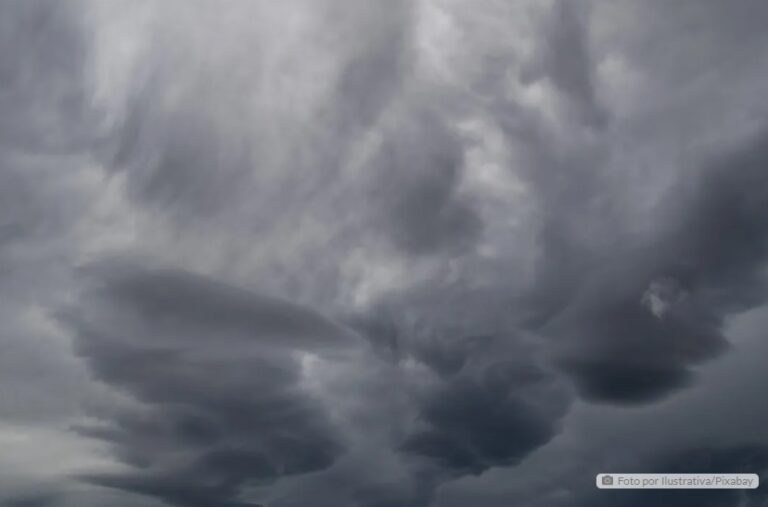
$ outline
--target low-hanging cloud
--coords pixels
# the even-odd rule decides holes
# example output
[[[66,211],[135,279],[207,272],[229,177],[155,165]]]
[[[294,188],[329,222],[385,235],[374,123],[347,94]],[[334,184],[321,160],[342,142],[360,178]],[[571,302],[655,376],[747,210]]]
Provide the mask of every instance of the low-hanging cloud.
[[[113,2],[38,0],[0,3],[0,340],[0,439],[11,447],[0,458],[0,505],[301,506],[311,503],[356,507],[495,506],[518,502],[545,507],[604,502],[582,488],[602,462],[690,470],[709,467],[764,468],[765,437],[753,430],[748,441],[719,446],[681,437],[680,445],[648,438],[618,450],[611,436],[584,431],[585,420],[631,417],[672,427],[702,416],[685,401],[703,390],[699,377],[741,350],[729,323],[766,305],[768,182],[766,156],[764,2],[740,0],[725,8],[712,3],[528,2],[428,0],[387,2],[342,0]],[[760,498],[725,494],[704,499],[680,494],[655,498],[670,505],[760,503]],[[523,479],[546,468],[562,475],[559,487]],[[709,383],[713,407],[729,406],[726,394]],[[634,505],[648,498],[619,495],[617,504]],[[759,402],[757,387],[742,394]]]
[[[82,434],[106,440],[134,471],[122,474],[93,474],[89,482],[159,497],[175,505],[206,505],[223,502],[235,505],[240,488],[246,481],[269,482],[282,475],[311,472],[330,466],[343,449],[322,407],[301,392],[301,362],[290,351],[335,348],[345,339],[344,331],[316,314],[297,306],[243,292],[194,275],[171,271],[147,272],[139,268],[112,266],[104,280],[90,273],[95,287],[84,308],[65,312],[61,318],[75,329],[77,352],[85,359],[98,379],[131,396],[141,406],[115,415],[101,425],[77,427]]]

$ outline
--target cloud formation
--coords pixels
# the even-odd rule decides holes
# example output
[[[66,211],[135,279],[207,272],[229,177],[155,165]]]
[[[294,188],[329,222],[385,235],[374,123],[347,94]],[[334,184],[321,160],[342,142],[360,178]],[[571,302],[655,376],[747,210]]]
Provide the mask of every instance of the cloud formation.
[[[301,391],[301,359],[290,354],[294,350],[332,350],[341,344],[354,345],[344,331],[309,311],[289,304],[239,291],[210,280],[179,272],[146,272],[134,268],[109,266],[107,279],[82,300],[83,306],[62,318],[76,329],[78,353],[85,358],[98,379],[129,394],[141,407],[114,415],[107,424],[79,427],[80,433],[109,441],[118,456],[138,470],[130,474],[96,475],[88,479],[94,483],[157,496],[174,505],[207,505],[224,501],[237,506],[236,497],[244,481],[269,482],[283,475],[312,472],[330,466],[343,450],[322,409]]]
[[[760,366],[762,327],[752,319],[766,310],[768,243],[768,142],[763,90],[768,66],[764,2],[649,2],[438,0],[380,2],[344,0],[111,2],[34,0],[0,3],[0,387],[0,497],[0,506],[268,506],[427,507],[525,505],[760,505],[762,494],[603,494],[589,489],[601,467],[764,472],[767,437],[762,413],[751,427],[724,418],[761,402],[765,379]]]

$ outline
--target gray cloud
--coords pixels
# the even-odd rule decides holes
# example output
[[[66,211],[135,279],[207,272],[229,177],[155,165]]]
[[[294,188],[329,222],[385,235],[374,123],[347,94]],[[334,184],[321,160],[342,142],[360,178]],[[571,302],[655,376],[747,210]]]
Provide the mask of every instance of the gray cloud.
[[[398,124],[388,135],[373,162],[374,169],[379,173],[374,181],[374,190],[378,199],[383,201],[383,213],[389,222],[384,224],[394,244],[408,253],[418,255],[438,251],[462,249],[475,242],[482,228],[482,222],[469,204],[456,195],[459,174],[464,162],[460,140],[446,128],[444,122],[433,114],[423,113]]]
[[[334,340],[343,340],[343,331],[317,315],[296,306],[233,289],[211,280],[177,271],[153,271],[113,265],[103,276],[96,275],[95,290],[83,299],[84,305],[64,313],[62,319],[75,330],[77,349],[99,379],[134,398],[142,406],[124,413],[115,413],[101,424],[78,427],[80,433],[108,441],[120,459],[135,468],[133,472],[85,476],[88,482],[154,496],[176,505],[251,505],[235,501],[242,486],[251,481],[272,481],[285,474],[307,473],[330,466],[343,448],[321,408],[300,390],[300,362],[289,352],[338,347]]]
[[[761,495],[607,495],[592,489],[593,474],[603,467],[764,470],[765,436],[762,402],[761,327],[747,317],[765,302],[768,248],[764,86],[766,64],[763,2],[678,2],[674,6],[627,2],[391,2],[331,0],[196,2],[35,1],[0,3],[0,333],[0,477],[0,505],[303,506],[309,501],[324,505],[383,507],[618,504],[760,505]]]
[[[553,2],[551,15],[547,17],[544,29],[544,42],[540,47],[537,57],[527,64],[521,76],[526,83],[544,77],[550,80],[553,86],[560,91],[571,105],[578,120],[586,125],[600,127],[607,121],[605,112],[598,101],[594,73],[594,60],[589,38],[589,18],[585,4],[578,2]]]
[[[4,154],[24,152],[36,154],[68,153],[81,148],[89,132],[85,127],[88,113],[84,71],[85,42],[81,36],[80,21],[72,9],[76,2],[57,3],[35,0],[21,4],[7,3],[4,7],[9,13],[2,27],[3,62],[0,66],[0,85],[3,89],[0,105],[4,113],[0,125]]]
[[[727,347],[721,332],[724,317],[730,312],[747,309],[763,301],[766,295],[761,269],[766,257],[766,236],[761,216],[766,203],[760,151],[765,143],[761,134],[753,140],[705,165],[700,180],[688,173],[670,192],[669,204],[660,208],[661,216],[671,216],[650,245],[640,245],[636,252],[631,251],[621,260],[611,262],[615,267],[590,271],[590,279],[547,326],[555,333],[580,342],[564,360],[564,366],[576,379],[582,391],[589,398],[620,401],[652,399],[672,389],[687,385],[692,378],[688,367],[716,355]],[[664,281],[677,287],[675,297],[667,296],[662,316],[644,303],[643,297]],[[680,201],[686,204],[680,211]]]
[[[267,485],[297,474],[328,473],[347,451],[343,432],[367,432],[368,438],[383,430],[397,460],[425,481],[408,493],[396,485],[376,486],[376,479],[363,477],[349,489],[349,500],[374,505],[403,502],[426,506],[434,488],[449,478],[516,463],[552,437],[567,406],[567,392],[550,371],[530,362],[530,351],[514,336],[505,336],[501,323],[481,322],[487,308],[466,309],[458,320],[432,315],[422,331],[400,329],[407,334],[390,373],[375,364],[390,359],[356,354],[362,345],[355,333],[300,307],[266,298],[193,274],[170,270],[151,270],[120,262],[108,262],[83,271],[87,287],[76,306],[63,311],[60,318],[75,331],[77,349],[97,378],[141,403],[134,409],[93,413],[102,423],[76,425],[78,434],[106,441],[119,459],[135,471],[83,475],[84,481],[161,498],[174,505],[205,505],[222,502],[236,503],[249,486]],[[401,375],[407,410],[419,419],[414,426],[379,399],[392,384],[377,383],[346,401],[362,399],[366,410],[382,410],[381,431],[348,417],[331,424],[327,402],[301,387],[306,381],[296,352],[337,360],[368,361],[370,371],[347,379],[362,386],[369,382],[368,375]],[[464,364],[446,368],[439,342],[430,341],[425,333],[452,333],[454,345],[464,349]],[[468,329],[491,326],[492,336],[466,337],[450,322]],[[406,363],[416,358],[434,373],[409,374]]]
[[[553,421],[548,417],[537,414],[535,408],[529,405],[530,401],[520,397],[518,393],[539,386],[544,382],[539,371],[521,371],[520,366],[501,361],[489,366],[484,373],[486,378],[473,382],[461,378],[445,384],[429,395],[423,403],[421,414],[424,428],[417,430],[404,441],[402,449],[409,453],[427,458],[459,475],[467,473],[480,473],[493,466],[509,466],[517,463],[532,450],[547,442],[555,432]],[[513,388],[518,392],[510,393]]]
[[[513,466],[558,434],[562,416],[567,412],[571,396],[568,388],[542,359],[538,345],[517,328],[515,316],[503,310],[513,292],[495,287],[491,290],[467,290],[462,286],[435,283],[422,286],[409,293],[393,293],[393,299],[382,301],[359,326],[384,360],[393,361],[407,373],[409,364],[423,374],[410,384],[416,419],[395,442],[406,462],[424,472],[435,488],[458,477],[481,474],[494,467]]]

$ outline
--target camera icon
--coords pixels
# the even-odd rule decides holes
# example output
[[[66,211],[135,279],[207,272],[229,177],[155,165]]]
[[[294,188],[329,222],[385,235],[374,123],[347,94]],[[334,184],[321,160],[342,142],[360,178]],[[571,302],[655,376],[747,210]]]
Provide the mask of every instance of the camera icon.
[[[613,486],[614,484],[614,480],[613,476],[607,475],[603,475],[601,478],[601,484],[604,486]]]

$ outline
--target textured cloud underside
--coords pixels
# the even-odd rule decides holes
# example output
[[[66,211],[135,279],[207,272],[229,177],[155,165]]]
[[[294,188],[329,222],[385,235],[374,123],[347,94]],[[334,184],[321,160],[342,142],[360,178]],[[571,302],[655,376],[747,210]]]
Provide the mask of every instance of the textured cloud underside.
[[[768,245],[768,136],[764,92],[768,69],[767,4],[756,0],[662,2],[397,0],[175,1],[18,0],[0,2],[0,446],[0,507],[145,507],[298,506],[399,507],[635,505],[758,506],[764,494],[595,494],[593,474],[608,469],[638,471],[768,471],[764,372]]]

